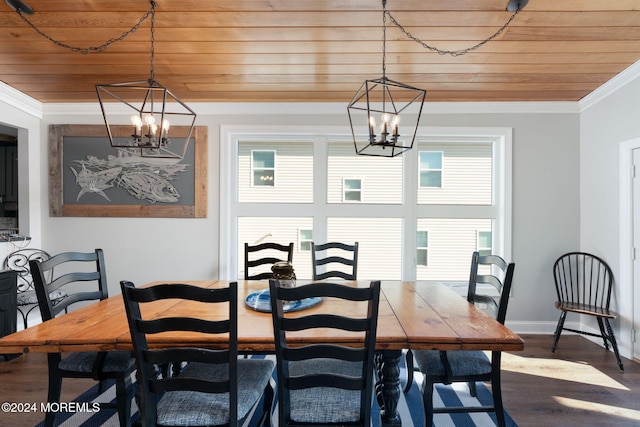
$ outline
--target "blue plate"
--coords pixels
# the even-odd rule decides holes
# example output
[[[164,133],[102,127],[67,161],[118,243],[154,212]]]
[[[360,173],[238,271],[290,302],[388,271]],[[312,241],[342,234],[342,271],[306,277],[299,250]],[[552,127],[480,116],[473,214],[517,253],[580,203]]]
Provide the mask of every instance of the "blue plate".
[[[245,304],[252,309],[262,312],[271,312],[271,305],[269,289],[254,292],[247,296],[245,300]],[[297,301],[291,301],[284,303],[283,308],[284,312],[294,312],[312,307],[318,304],[322,299],[319,297],[310,297],[312,298],[307,298]]]

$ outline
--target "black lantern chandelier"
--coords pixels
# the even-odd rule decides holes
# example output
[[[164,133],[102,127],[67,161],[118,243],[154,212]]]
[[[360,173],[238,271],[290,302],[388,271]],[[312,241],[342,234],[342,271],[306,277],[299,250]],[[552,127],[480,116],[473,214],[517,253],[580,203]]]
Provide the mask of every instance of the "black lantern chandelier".
[[[348,113],[356,154],[362,155],[386,157],[395,157],[412,148],[415,140],[426,94],[425,90],[394,81],[386,77],[386,20],[387,16],[408,38],[421,44],[424,48],[442,55],[460,56],[479,48],[502,33],[520,11],[527,4],[528,0],[508,0],[507,10],[513,13],[506,23],[493,35],[471,47],[454,51],[441,49],[429,45],[409,33],[386,9],[387,0],[382,0],[383,16],[382,78],[366,80],[354,96],[348,106]],[[367,133],[357,131],[356,126],[366,127]]]
[[[387,157],[394,157],[412,148],[418,128],[419,121],[427,91],[391,80],[386,77],[386,0],[382,0],[383,10],[383,26],[382,77],[378,79],[366,80],[352,99],[348,106],[349,119],[356,153],[360,155]],[[359,134],[353,124],[357,123],[366,125],[368,132],[365,137]],[[401,134],[401,129],[410,130],[408,134]],[[409,123],[409,118],[415,121]]]
[[[151,16],[150,78],[146,80],[132,82],[96,85],[96,89],[111,146],[132,155],[144,157],[183,159],[194,129],[196,113],[170,91],[155,80],[154,69],[154,46],[155,36],[154,31],[156,2],[150,1],[151,7],[131,29],[97,47],[74,47],[56,40],[43,32],[25,17],[35,12],[29,5],[20,0],[5,0],[7,4],[17,12],[24,22],[42,36],[58,46],[83,54],[105,51],[113,43],[125,39],[128,35],[137,30],[147,18]],[[169,135],[170,127],[181,126],[180,135],[187,135],[183,141],[171,141]],[[130,126],[117,126],[118,116],[122,116],[124,110],[124,116],[130,115]]]
[[[195,112],[170,91],[155,80],[154,59],[154,47],[155,35],[154,31],[156,2],[151,1],[151,8],[141,20],[140,23],[150,14],[151,24],[150,76],[148,80],[120,83],[95,85],[111,146],[126,152],[144,157],[171,158],[182,159],[185,154],[194,129],[196,116]],[[187,137],[180,143],[170,141],[170,127],[176,125],[188,126]],[[109,118],[122,115],[123,107],[130,112],[130,126],[116,126],[112,124],[117,120]]]

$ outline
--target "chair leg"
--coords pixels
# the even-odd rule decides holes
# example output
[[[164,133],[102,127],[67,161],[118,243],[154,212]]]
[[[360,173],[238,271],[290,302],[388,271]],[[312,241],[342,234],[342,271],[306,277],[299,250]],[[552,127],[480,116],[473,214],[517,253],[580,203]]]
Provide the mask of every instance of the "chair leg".
[[[468,384],[470,395],[470,396],[475,397],[477,397],[477,392],[476,383],[473,381],[469,381]]]
[[[604,344],[605,349],[608,351],[609,349],[609,343],[607,338],[607,334],[605,330],[603,319],[601,317],[597,317],[597,320],[600,331]]]
[[[273,406],[275,393],[270,381],[264,391],[263,413],[259,421],[258,426],[271,427],[271,417]]]
[[[565,321],[567,313],[566,311],[562,311],[554,334],[554,340],[552,348],[552,353],[554,353],[557,347],[557,344],[564,326]]]
[[[408,393],[412,386],[414,377],[414,373],[413,354],[410,348],[405,353],[405,363],[407,375],[406,376],[406,382],[405,386],[403,390],[404,393]]]
[[[497,420],[498,427],[505,427],[506,423],[503,404],[502,399],[501,386],[500,369],[495,369],[492,376],[492,393],[494,404],[495,412]]]
[[[422,394],[425,422],[425,427],[432,427],[433,425],[434,412],[433,401],[434,383],[430,381],[428,376],[425,376],[423,386],[423,390]]]
[[[131,427],[131,402],[133,389],[129,372],[122,372],[116,380],[116,396],[117,408],[120,424],[121,427]]]
[[[604,319],[604,320],[608,334],[608,338],[614,351],[620,371],[624,371],[623,365],[621,359],[619,352],[617,343],[613,330],[609,321],[609,319]]]
[[[57,352],[52,354],[48,354],[48,392],[47,401],[49,404],[54,403],[58,403],[60,400],[62,380],[59,370],[58,365],[60,361],[60,356]],[[56,412],[48,411],[45,416],[45,427],[53,427],[55,424]]]

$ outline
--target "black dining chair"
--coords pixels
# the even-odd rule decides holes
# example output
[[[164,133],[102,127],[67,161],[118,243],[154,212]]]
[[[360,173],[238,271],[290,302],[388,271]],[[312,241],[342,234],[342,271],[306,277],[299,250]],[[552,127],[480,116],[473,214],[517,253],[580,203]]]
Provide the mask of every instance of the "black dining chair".
[[[44,322],[54,318],[77,302],[98,301],[108,298],[105,264],[102,248],[89,253],[73,252],[60,253],[46,260],[31,259],[29,263],[40,310]],[[116,385],[116,405],[121,426],[131,426],[131,401],[136,391],[132,385],[131,376],[135,369],[135,363],[130,351],[105,351],[103,352],[81,352],[61,353],[48,353],[48,369],[49,377],[47,402],[52,403],[59,403],[63,378],[91,378],[99,382],[101,392],[106,380],[113,379]],[[53,426],[55,422],[56,412],[48,411],[45,417],[45,427]],[[63,290],[67,293],[64,298],[52,300],[51,295]],[[110,404],[100,404],[105,408]]]
[[[277,262],[285,261],[292,262],[294,245],[292,241],[289,245],[284,245],[272,242],[268,242],[255,245],[244,244],[244,280],[262,280],[272,278],[271,266]],[[259,268],[260,272],[255,271]]]
[[[584,335],[602,338],[606,350],[609,350],[609,343],[613,349],[620,371],[624,370],[615,336],[609,320],[617,318],[617,314],[610,309],[610,303],[614,279],[612,271],[608,264],[601,258],[585,252],[571,252],[558,257],[553,266],[553,272],[557,295],[555,306],[561,313],[554,335],[552,353],[556,350],[562,331],[566,330]],[[600,334],[565,327],[566,316],[570,312],[595,317],[600,330]]]
[[[132,282],[122,281],[121,286],[135,355],[141,393],[140,408],[142,426],[225,426],[236,427],[259,407],[262,398],[262,412],[258,425],[270,425],[270,418],[273,401],[273,390],[270,382],[275,362],[265,359],[238,359],[237,282],[232,282],[225,288],[205,288],[184,284],[162,284],[136,289]],[[149,347],[148,337],[164,332],[192,333],[196,332],[212,336],[228,336],[228,345],[221,349],[190,347]],[[141,305],[169,299],[196,301],[203,304],[203,314],[217,304],[226,305],[227,316],[214,319],[198,318],[195,313],[158,314],[142,316]],[[165,365],[180,365],[179,374],[171,376],[158,375],[156,367]]]
[[[352,245],[336,242],[330,242],[322,244],[317,244],[313,241],[311,250],[312,254],[313,279],[314,281],[332,278],[339,278],[347,280],[357,280],[357,274],[358,252],[359,243],[357,241]],[[327,271],[320,272],[323,268]]]
[[[418,370],[424,375],[422,394],[426,425],[432,426],[434,414],[443,413],[495,412],[498,426],[502,427],[506,424],[502,400],[501,383],[501,351],[492,351],[490,357],[483,351],[458,350],[454,351],[419,350],[411,352]],[[491,312],[498,322],[504,325],[511,288],[515,264],[506,262],[497,255],[480,256],[479,252],[473,252],[469,284],[467,297],[468,301]],[[434,407],[433,400],[434,385],[438,383],[449,384],[456,382],[468,382],[471,396],[476,397],[476,385],[477,381],[491,381],[492,405]],[[477,284],[492,285],[498,296],[477,294]],[[413,370],[412,361],[408,361],[407,370]]]
[[[269,281],[276,349],[278,409],[279,426],[369,426],[371,421],[374,360],[380,288],[380,281],[371,282],[369,287],[359,288],[338,284],[319,282],[291,288],[280,287],[277,280]],[[327,330],[326,328],[354,332],[350,345],[341,345],[321,340],[311,343],[296,339],[296,331],[307,330]],[[331,311],[331,305],[323,300],[311,314],[305,315],[303,310],[285,314],[286,302],[303,300],[308,298],[320,298],[348,303],[348,313]]]

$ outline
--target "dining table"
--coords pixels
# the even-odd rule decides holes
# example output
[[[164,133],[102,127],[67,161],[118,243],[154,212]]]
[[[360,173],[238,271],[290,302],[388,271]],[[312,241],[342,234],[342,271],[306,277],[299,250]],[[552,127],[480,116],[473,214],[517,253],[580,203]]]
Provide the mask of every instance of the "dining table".
[[[382,426],[402,426],[397,409],[401,391],[400,367],[403,349],[521,351],[525,344],[521,337],[476,307],[443,283],[383,280],[381,290],[376,341],[378,383],[376,387]],[[133,350],[122,295],[118,294],[53,319],[6,336],[0,339],[0,354],[35,352],[65,352]],[[258,309],[247,302],[257,293],[268,289],[268,281],[246,281],[238,280],[238,350],[243,353],[267,353],[275,351],[273,327],[269,311]],[[224,317],[228,312],[200,308],[195,301],[162,300],[148,305],[143,309],[143,316],[166,315],[186,315],[207,318]],[[164,333],[148,338],[150,347],[197,346],[212,348],[222,348],[229,343],[224,337],[213,337],[193,332],[181,333]],[[353,336],[336,330],[319,332],[315,331],[298,337],[301,343],[322,341],[343,344],[353,344]],[[300,307],[310,314],[316,311],[343,313],[350,308],[332,300],[324,300],[310,307]],[[153,281],[145,286],[163,283],[185,283],[203,287],[223,287],[229,284],[228,280]],[[339,282],[361,287],[370,286],[370,281]]]

